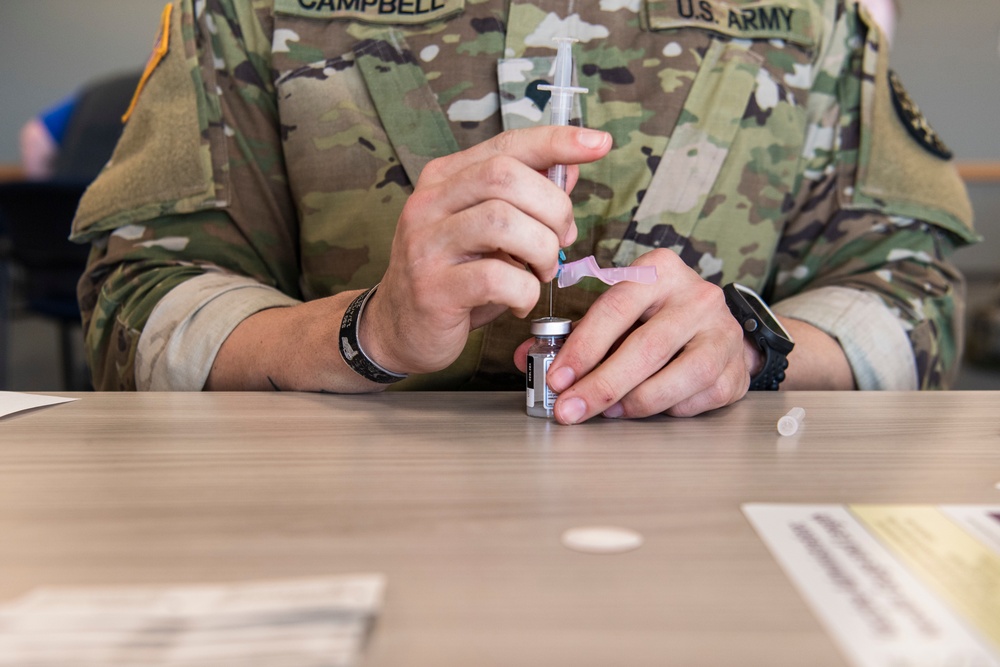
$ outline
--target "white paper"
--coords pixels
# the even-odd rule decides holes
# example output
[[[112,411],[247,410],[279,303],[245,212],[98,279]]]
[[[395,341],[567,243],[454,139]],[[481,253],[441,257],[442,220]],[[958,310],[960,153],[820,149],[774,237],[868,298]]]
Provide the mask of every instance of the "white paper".
[[[1000,653],[936,595],[858,521],[845,505],[790,505],[746,504],[743,511],[780,565],[849,660],[858,667],[1000,667]]]
[[[376,574],[167,587],[40,588],[0,608],[0,666],[66,667],[138,665],[164,667],[275,667],[289,665],[312,667],[351,667],[357,664],[382,601],[386,578]]]
[[[79,400],[76,398],[71,398],[20,393],[14,392],[0,391],[0,417],[4,417],[19,412],[31,409],[59,404]]]

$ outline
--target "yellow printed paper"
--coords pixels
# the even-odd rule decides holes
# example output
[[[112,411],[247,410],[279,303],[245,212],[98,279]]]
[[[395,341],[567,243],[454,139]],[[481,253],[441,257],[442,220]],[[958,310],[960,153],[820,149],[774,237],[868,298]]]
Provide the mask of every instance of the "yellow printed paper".
[[[1000,667],[1000,645],[997,634],[1000,608],[1000,506],[978,505],[919,506],[749,503],[742,506],[744,514],[853,667],[924,667],[929,666]]]
[[[920,578],[1000,650],[1000,556],[955,523],[937,508],[932,506],[850,505],[849,509],[861,522]]]

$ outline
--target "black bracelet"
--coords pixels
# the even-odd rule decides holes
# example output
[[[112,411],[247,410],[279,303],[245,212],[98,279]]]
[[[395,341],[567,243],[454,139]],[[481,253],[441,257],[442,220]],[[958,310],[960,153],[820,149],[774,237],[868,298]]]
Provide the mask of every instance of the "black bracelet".
[[[342,357],[349,367],[359,375],[370,381],[381,384],[390,384],[407,378],[407,374],[399,374],[386,370],[369,358],[362,348],[359,341],[359,327],[362,314],[368,301],[377,289],[376,285],[360,295],[349,305],[344,314],[340,328],[340,349]]]

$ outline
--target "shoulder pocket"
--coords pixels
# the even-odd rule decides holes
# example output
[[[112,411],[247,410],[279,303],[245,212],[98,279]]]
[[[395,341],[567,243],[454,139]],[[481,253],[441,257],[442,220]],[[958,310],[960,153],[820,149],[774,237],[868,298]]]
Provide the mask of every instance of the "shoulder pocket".
[[[168,40],[168,48],[149,76],[136,100],[120,140],[108,164],[83,197],[73,225],[73,239],[87,240],[99,233],[166,214],[189,212],[224,205],[218,200],[213,157],[217,163],[225,157],[225,141],[209,130],[208,118],[211,104],[218,109],[218,100],[208,100],[192,42],[183,38],[182,21],[191,20],[191,15],[178,4],[164,25],[159,41]]]
[[[950,160],[950,154],[919,111],[909,100],[898,81],[894,81],[888,65],[889,57],[876,29],[869,28],[863,54],[861,86],[861,129],[857,171],[853,192],[849,193],[847,205],[858,208],[874,208],[887,214],[920,219],[937,225],[970,242],[978,238],[972,228],[973,212],[964,184]]]

